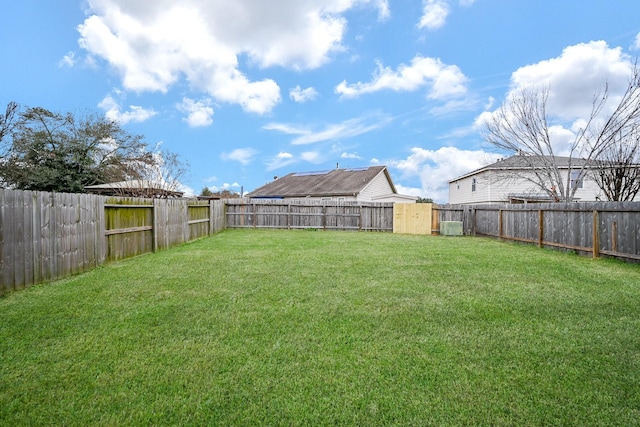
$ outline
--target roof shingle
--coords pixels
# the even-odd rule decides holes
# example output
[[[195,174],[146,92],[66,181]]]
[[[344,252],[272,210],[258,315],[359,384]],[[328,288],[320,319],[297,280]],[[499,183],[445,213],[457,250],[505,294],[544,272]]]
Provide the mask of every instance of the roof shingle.
[[[386,166],[371,166],[362,168],[344,169],[336,169],[323,171],[291,173],[252,191],[249,196],[254,198],[263,197],[301,197],[348,196],[357,195],[382,171],[386,170]]]

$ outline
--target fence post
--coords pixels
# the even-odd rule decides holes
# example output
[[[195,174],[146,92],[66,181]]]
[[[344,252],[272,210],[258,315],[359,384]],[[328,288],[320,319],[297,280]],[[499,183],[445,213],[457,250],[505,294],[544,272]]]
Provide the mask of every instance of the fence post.
[[[214,202],[213,200],[209,200],[209,229],[208,234],[209,236],[213,235],[214,231]]]
[[[599,238],[600,230],[599,217],[599,213],[596,209],[593,212],[593,258],[599,258]]]
[[[477,212],[477,210],[475,206],[473,207],[472,208],[472,224],[471,222],[472,234],[474,236],[476,236],[476,222],[477,216],[476,218]]]
[[[326,219],[327,213],[326,206],[327,205],[323,204],[322,209],[323,214],[322,218],[322,222],[323,230],[326,230]],[[337,209],[336,210],[337,212]]]
[[[541,249],[543,247],[544,235],[544,212],[541,208],[538,214],[539,226],[538,245]]]
[[[158,199],[154,198],[153,200],[152,217],[152,224],[153,230],[152,228],[153,242],[153,253],[158,252],[158,231],[159,227],[157,221],[158,216],[157,213]]]
[[[500,209],[498,210],[499,214],[498,223],[498,238],[501,239],[502,239],[503,231],[503,211],[504,210]]]
[[[612,224],[612,250],[613,252],[617,252],[617,223],[615,220]]]

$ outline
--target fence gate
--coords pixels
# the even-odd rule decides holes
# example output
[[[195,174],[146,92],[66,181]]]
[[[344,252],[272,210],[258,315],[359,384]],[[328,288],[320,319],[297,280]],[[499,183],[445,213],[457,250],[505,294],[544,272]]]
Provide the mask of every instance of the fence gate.
[[[394,217],[393,222],[393,233],[431,235],[433,230],[432,219],[432,204],[428,203],[394,203],[393,212]]]

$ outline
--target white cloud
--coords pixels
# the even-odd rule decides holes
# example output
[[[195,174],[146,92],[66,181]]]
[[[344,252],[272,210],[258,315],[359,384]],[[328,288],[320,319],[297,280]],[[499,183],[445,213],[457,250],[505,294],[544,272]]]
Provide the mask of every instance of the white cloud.
[[[635,39],[635,43],[633,47],[635,49],[640,49],[640,32],[636,37]]]
[[[406,187],[402,185],[393,183],[398,193],[399,194],[412,196],[419,197],[428,197],[424,194],[424,190],[421,188],[410,187]]]
[[[448,181],[469,172],[496,161],[501,156],[478,150],[461,150],[455,147],[443,147],[436,150],[430,150],[418,147],[413,147],[408,158],[398,161],[394,161],[387,163],[401,173],[399,183],[402,179],[419,178],[421,185],[420,191],[411,190],[407,187],[402,187],[406,194],[428,197],[439,203],[446,203],[448,199]]]
[[[236,182],[235,182],[231,184],[229,183],[223,183],[222,185],[218,186],[212,186],[208,187],[211,191],[215,192],[219,191],[230,190],[233,188],[239,188],[242,186]]]
[[[379,13],[379,20],[383,21],[387,19],[390,15],[389,5],[387,0],[374,0],[373,4],[374,3],[378,9]]]
[[[316,151],[307,151],[309,152],[304,152],[300,155],[301,160],[312,163],[318,163],[320,162],[322,158],[321,153],[320,153]]]
[[[188,115],[184,120],[192,127],[202,127],[211,125],[213,121],[214,110],[211,106],[211,99],[203,99],[196,101],[186,97],[184,97],[181,103],[176,104],[176,109]]]
[[[317,97],[318,93],[313,87],[309,87],[303,90],[299,85],[290,90],[290,96],[294,101],[298,103],[302,103],[313,100]]]
[[[343,159],[355,159],[360,160],[363,158],[356,153],[352,153],[344,152],[339,156]]]
[[[284,167],[294,163],[296,161],[292,153],[285,152],[280,152],[274,157],[268,160],[266,165],[268,171],[270,171]]]
[[[423,0],[423,13],[417,26],[421,29],[434,30],[442,28],[446,23],[447,19],[451,13],[453,0]],[[461,7],[469,7],[473,5],[476,0],[459,0],[458,4]]]
[[[447,2],[443,0],[423,0],[423,14],[418,25],[419,28],[425,28],[429,30],[435,30],[441,28],[445,23],[450,12],[450,8]]]
[[[371,82],[365,83],[360,82],[353,84],[347,84],[345,80],[336,87],[335,92],[344,97],[357,97],[363,94],[373,93],[383,90],[392,90],[398,92],[414,91],[426,85],[430,85],[429,98],[434,99],[441,99],[465,94],[467,90],[466,85],[467,79],[457,66],[443,64],[441,59],[416,56],[409,66],[401,64],[396,71],[379,64]]]
[[[263,129],[268,130],[272,130],[287,134],[294,135],[303,135],[311,132],[306,129],[296,127],[291,125],[278,123],[271,123],[264,126],[263,125]]]
[[[237,161],[246,166],[252,162],[255,156],[258,152],[251,148],[239,148],[234,150],[229,153],[223,153],[220,157],[224,160],[230,160]]]
[[[122,112],[119,104],[111,95],[107,95],[97,106],[105,111],[105,115],[108,119],[124,124],[131,122],[142,122],[147,120],[157,114],[153,109],[146,109],[140,106],[133,105],[129,106],[129,111]]]
[[[187,185],[180,183],[178,183],[178,191],[184,192],[183,193],[184,197],[192,197],[196,196],[196,194],[195,190],[191,187]]]
[[[337,124],[330,124],[319,130],[312,130],[306,127],[299,127],[283,124],[274,123],[264,126],[263,129],[268,130],[273,130],[292,135],[299,135],[291,141],[292,145],[304,145],[327,141],[351,138],[363,134],[379,129],[387,125],[393,119],[384,115],[373,115],[347,120]]]
[[[494,105],[496,100],[495,99],[493,96],[489,96],[485,105],[484,104],[484,109],[486,110],[490,110],[493,106]]]
[[[630,57],[623,53],[621,47],[611,48],[603,41],[594,41],[570,46],[565,48],[560,56],[520,68],[512,74],[510,90],[506,97],[507,101],[519,95],[523,89],[548,90],[548,96],[546,107],[554,152],[558,155],[569,155],[569,144],[573,141],[580,124],[585,122],[592,112],[593,101],[595,96],[603,94],[604,85],[608,84],[608,100],[601,112],[601,118],[607,116],[619,102],[627,87],[633,63]],[[481,129],[485,122],[493,117],[493,112],[485,111],[475,120],[476,128]]]
[[[590,113],[594,95],[603,89],[603,84],[608,83],[611,100],[617,100],[626,87],[632,64],[630,58],[622,52],[621,47],[611,48],[603,41],[595,41],[588,43],[583,43],[565,48],[560,56],[518,69],[512,75],[512,88],[509,96],[516,94],[523,88],[543,85],[549,88],[548,113],[567,119],[574,119]]]
[[[180,0],[137,1],[125,0],[88,0],[88,10],[90,14],[78,28],[80,35],[79,45],[89,54],[89,59],[101,58],[120,75],[124,89],[138,92],[155,91],[165,93],[181,79],[185,78],[194,91],[205,93],[219,101],[240,105],[245,111],[261,114],[269,113],[281,100],[280,88],[272,78],[252,80],[240,68],[238,57],[247,55],[250,65],[262,67],[278,66],[296,69],[314,69],[329,61],[332,54],[343,50],[342,41],[347,23],[344,13],[356,7],[370,7],[378,10],[379,20],[389,16],[388,0],[326,0],[322,1],[276,0],[268,2],[255,0],[214,1]]]
[[[75,64],[75,52],[71,51],[64,55],[63,58],[58,62],[59,67],[65,67],[72,68]]]

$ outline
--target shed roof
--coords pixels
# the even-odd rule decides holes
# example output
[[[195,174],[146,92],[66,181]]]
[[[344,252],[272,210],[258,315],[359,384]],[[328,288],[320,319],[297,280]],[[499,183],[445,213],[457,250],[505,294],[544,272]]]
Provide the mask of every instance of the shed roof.
[[[339,169],[305,172],[294,172],[256,189],[250,193],[248,197],[263,198],[306,197],[353,196],[358,194],[380,174],[384,174],[394,193],[397,193],[386,166],[368,166],[370,167]]]

